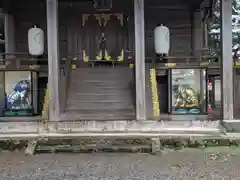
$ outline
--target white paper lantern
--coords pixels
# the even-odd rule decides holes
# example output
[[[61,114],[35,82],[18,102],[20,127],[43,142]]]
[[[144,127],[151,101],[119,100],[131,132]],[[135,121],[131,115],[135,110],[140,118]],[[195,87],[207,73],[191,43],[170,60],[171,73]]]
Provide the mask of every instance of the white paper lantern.
[[[44,33],[42,29],[35,27],[30,29],[29,28],[28,35],[28,42],[29,54],[33,56],[38,56],[43,55],[44,51]]]
[[[169,28],[165,26],[161,25],[161,26],[156,27],[154,31],[154,42],[155,52],[158,54],[163,54],[168,55],[170,46],[170,35]]]

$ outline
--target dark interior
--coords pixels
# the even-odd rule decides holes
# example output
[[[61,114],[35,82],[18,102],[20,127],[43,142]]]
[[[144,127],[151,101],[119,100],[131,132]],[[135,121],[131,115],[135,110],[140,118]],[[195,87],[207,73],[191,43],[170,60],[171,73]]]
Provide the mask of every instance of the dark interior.
[[[159,98],[160,112],[163,113],[168,113],[168,105],[169,107],[168,100],[169,93],[168,90],[168,75],[164,75],[162,76],[157,76],[158,90]]]
[[[45,94],[46,94],[45,92],[47,87],[48,77],[39,77],[38,80],[38,113],[41,114],[43,107]]]
[[[3,43],[5,38],[4,37],[4,18],[1,18],[0,16],[0,53],[3,52],[5,52],[5,44]]]

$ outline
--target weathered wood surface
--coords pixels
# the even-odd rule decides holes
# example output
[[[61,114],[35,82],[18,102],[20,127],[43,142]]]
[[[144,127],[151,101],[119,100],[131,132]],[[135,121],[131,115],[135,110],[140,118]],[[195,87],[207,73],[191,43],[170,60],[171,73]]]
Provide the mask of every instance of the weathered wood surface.
[[[146,100],[146,107],[147,119],[153,119],[153,110],[152,95],[151,87],[150,76],[150,72],[151,64],[147,63],[145,64],[146,68],[146,71],[145,69],[146,75],[145,73],[146,79],[146,84],[145,88],[146,88],[145,92]]]
[[[144,0],[134,0],[134,8],[135,28],[135,74],[136,81],[135,79],[136,89],[136,116],[137,120],[146,120],[146,99],[145,88],[146,84],[145,75],[145,38],[144,33],[145,35],[144,15]]]
[[[111,68],[102,67],[98,68],[79,68],[75,70],[71,73],[71,77],[70,84],[68,91],[68,96],[66,108],[65,113],[61,115],[61,120],[69,121],[76,120],[104,120],[108,119],[115,120],[131,120],[135,119],[135,111],[133,99],[131,89],[131,82],[133,78],[132,70],[127,67],[119,67]]]
[[[222,95],[222,111],[223,119],[226,120],[232,120],[233,118],[234,113],[233,115],[234,110],[233,105],[233,78],[232,57],[232,20],[232,0],[222,0],[220,1],[221,17],[221,51],[222,49],[221,56],[222,60],[221,69],[221,75],[222,73],[221,79],[222,85],[221,89]]]
[[[145,29],[146,51],[146,55],[150,56],[154,55],[153,31],[157,24],[161,23],[168,26],[170,28],[171,38],[171,46],[170,55],[190,55],[191,43],[191,31],[190,12],[189,8],[190,6],[189,1],[183,2],[181,6],[176,7],[176,1],[158,1],[153,0],[145,2],[145,23],[146,21]],[[83,35],[82,20],[82,14],[91,14],[97,13],[93,8],[92,2],[80,1],[67,1],[65,2],[59,1],[59,28],[60,42],[59,40],[60,48],[60,55],[65,56],[68,54],[73,54],[80,53],[81,55]],[[23,4],[18,2],[11,3],[10,11],[15,16],[16,38],[16,51],[21,52],[28,52],[27,43],[27,30],[37,22],[42,29],[46,32],[47,28],[46,19],[46,9],[44,1],[33,1],[27,1]],[[124,28],[126,31],[126,36],[125,49],[129,50],[134,54],[134,22],[133,1],[125,0],[120,1],[114,0],[113,3],[113,8],[111,12],[123,13],[124,17]],[[47,33],[45,33],[45,41],[47,44]],[[197,1],[190,1],[194,4]],[[45,46],[45,51],[47,51],[47,46]],[[162,14],[159,16],[159,11]],[[180,53],[179,50],[183,50]]]
[[[170,136],[174,137],[180,136],[184,137],[199,136],[221,136],[221,129],[220,125],[218,121],[214,122],[204,121],[181,121],[177,122],[149,121],[143,121],[143,122],[134,120],[136,121],[91,121],[69,122],[48,122],[44,124],[22,122],[18,123],[1,123],[0,134],[0,139],[20,139],[45,138],[49,137],[56,138],[91,137],[110,137],[114,138],[119,137],[145,137]],[[51,129],[53,125],[58,129]]]
[[[49,74],[48,78],[50,97],[49,112],[49,116],[50,120],[55,120],[56,122],[59,118],[60,114],[60,105],[61,107],[60,100],[60,69],[59,71],[60,67],[59,62],[60,61],[59,50],[58,22],[59,17],[58,14],[58,0],[47,0],[47,20],[48,48],[48,58]]]
[[[39,122],[15,122],[17,121],[13,122],[9,121],[11,122],[0,122],[0,134],[12,134],[21,133],[25,134],[32,133],[38,133],[42,126]]]
[[[213,121],[213,122],[205,120],[201,119],[203,120],[198,120],[194,121],[190,120],[180,121],[152,121],[150,120],[141,122],[136,120],[130,121],[124,120],[126,121],[93,121],[86,121],[64,122],[59,122],[57,127],[65,129],[63,128],[65,127],[73,129],[71,130],[78,129],[86,129],[87,126],[89,131],[94,130],[98,131],[98,130],[102,129],[103,130],[110,130],[121,131],[127,128],[128,130],[135,131],[143,130],[144,131],[150,130],[154,131],[154,129],[157,130],[161,130],[162,128],[171,129],[179,131],[186,128],[191,127],[189,130],[192,128],[194,129],[198,129],[202,131],[208,131],[209,129],[219,127],[219,121]],[[55,122],[49,122],[49,124],[50,124]],[[138,127],[144,127],[143,129]]]

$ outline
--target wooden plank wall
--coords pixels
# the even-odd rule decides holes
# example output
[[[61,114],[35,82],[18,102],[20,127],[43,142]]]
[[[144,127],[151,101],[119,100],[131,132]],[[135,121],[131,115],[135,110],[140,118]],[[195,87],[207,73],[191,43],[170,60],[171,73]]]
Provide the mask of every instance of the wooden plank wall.
[[[94,29],[97,31],[99,28],[93,28],[93,26],[89,24],[89,30],[82,27],[82,14],[93,14],[102,13],[95,10],[93,6],[92,2],[76,2],[71,4],[70,10],[67,10],[68,5],[67,7],[66,3],[61,3],[60,10],[60,14],[67,14],[64,12],[69,12],[68,16],[69,16],[67,28],[68,34],[67,32],[68,38],[67,42],[68,44],[68,50],[70,54],[80,54],[80,57],[82,57],[82,49],[86,49],[87,43],[92,39],[92,35],[97,33],[101,34],[98,32],[94,32]],[[113,3],[113,9],[105,13],[123,13],[124,19],[123,18],[124,24],[124,28],[122,32],[123,34],[123,39],[125,39],[124,46],[125,51],[128,46],[130,50],[133,51],[133,33],[134,33],[132,28],[133,24],[133,6],[132,1],[125,0],[121,1],[114,0]],[[111,42],[107,41],[108,48],[114,46],[114,42],[118,39],[115,37],[117,33],[106,33],[107,40],[111,38]],[[90,53],[90,57],[95,57],[95,52],[94,50]],[[96,50],[96,46],[95,46],[91,48]],[[128,32],[129,37],[127,39],[127,30]],[[107,27],[106,31],[110,30]],[[88,22],[86,22],[86,28]],[[87,34],[86,31],[89,31]],[[107,37],[112,36],[109,38]]]
[[[171,44],[170,55],[174,56],[181,55],[190,55],[191,43],[191,19],[190,12],[187,5],[180,8],[173,8],[177,6],[174,4],[170,5],[168,9],[161,7],[160,1],[149,1],[145,0],[145,41],[146,57],[155,57],[154,49],[153,36],[154,29],[159,23],[169,27],[171,35]],[[60,57],[73,56],[79,53],[82,58],[82,40],[84,35],[82,27],[82,14],[97,13],[93,7],[92,2],[74,2],[70,3],[68,2],[59,2],[59,25],[60,47]],[[27,37],[28,30],[35,24],[39,25],[45,31],[45,43],[47,43],[46,10],[45,2],[41,1],[34,1],[24,0],[28,3],[16,4],[11,10],[15,18],[16,32],[16,52],[28,52]],[[130,55],[134,56],[134,21],[133,0],[120,0],[122,1],[114,0],[113,3],[113,8],[110,12],[123,12],[124,16],[124,21],[126,34],[125,50],[127,49],[131,51]],[[151,106],[148,106],[148,118],[152,118],[152,110]],[[45,52],[47,52],[47,44],[45,46]],[[150,98],[150,105],[151,103],[151,95]],[[149,78],[149,75],[145,76]]]
[[[153,33],[154,28],[159,24],[164,24],[170,28],[171,38],[171,44],[170,55],[189,55],[191,47],[191,30],[190,11],[186,10],[188,6],[183,6],[182,9],[170,9],[160,9],[153,6],[149,1],[145,1],[145,28],[146,56],[149,57],[154,55]],[[76,2],[72,3],[66,2],[59,2],[59,24],[60,46],[60,50],[61,56],[71,55],[77,53],[81,53],[82,35],[81,29],[82,19],[82,14],[91,13],[96,13],[92,5],[92,2]],[[46,29],[46,10],[45,3],[41,1],[27,1],[27,3],[17,4],[11,8],[11,12],[15,16],[16,34],[16,51],[21,52],[28,52],[27,41],[27,31],[35,24],[39,25],[45,32],[45,42],[47,42]],[[124,12],[124,20],[126,31],[128,31],[128,42],[125,43],[125,47],[132,51],[132,55],[134,55],[134,32],[133,1],[125,0],[119,1],[115,0],[113,3],[113,8],[111,12]],[[179,50],[185,52],[178,52]],[[160,8],[160,5],[156,6]]]
[[[45,53],[47,53],[47,34],[46,13],[46,6],[44,2],[45,1],[27,1],[27,3],[19,4],[17,4],[10,9],[10,11],[13,15],[15,19],[15,24],[16,32],[15,30],[16,44],[16,52],[28,52],[28,30],[35,25],[43,29],[45,36]],[[65,15],[65,13],[59,13],[59,29],[60,45],[59,43],[60,49],[60,56],[66,56],[67,54],[67,30],[68,16]]]
[[[175,5],[169,6],[165,9],[166,8],[161,8],[161,5],[155,5],[149,1],[146,1],[145,10],[145,20],[146,48],[146,55],[147,57],[151,57],[155,54],[154,51],[154,29],[157,25],[162,24],[168,27],[170,31],[170,54],[171,56],[186,55],[190,55],[191,43],[191,15],[188,6],[183,6],[177,9],[174,9]],[[183,51],[184,52],[179,52],[179,51]]]
[[[35,2],[29,2],[27,3],[17,4],[13,6],[12,5],[10,10],[11,14],[13,14],[15,22],[15,26],[16,30],[15,32],[16,46],[16,52],[28,52],[28,42],[27,44],[28,38],[28,30],[35,25],[37,25],[44,30],[45,36],[45,42],[47,45],[47,39],[46,10],[45,3]],[[47,46],[45,46],[45,54],[47,51]]]

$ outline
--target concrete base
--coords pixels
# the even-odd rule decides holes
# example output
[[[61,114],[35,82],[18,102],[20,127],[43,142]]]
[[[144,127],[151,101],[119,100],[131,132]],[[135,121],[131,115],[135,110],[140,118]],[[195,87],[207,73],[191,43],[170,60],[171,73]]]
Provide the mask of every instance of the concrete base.
[[[29,141],[26,149],[25,150],[25,154],[28,155],[34,155],[36,151],[38,143],[38,141],[36,140],[31,140],[33,141]]]
[[[240,120],[223,120],[221,124],[222,124],[222,125],[226,130],[226,132],[233,133],[240,133]]]
[[[161,121],[97,121],[82,121],[78,122],[49,122],[45,123],[31,122],[10,122],[0,123],[0,140],[18,139],[19,140],[28,140],[42,138],[54,138],[63,139],[67,138],[96,137],[110,137],[114,138],[119,137],[125,137],[129,138],[134,137],[194,137],[192,136],[201,137],[220,137],[224,131],[224,130],[218,121],[210,122],[212,121],[169,121],[167,122]]]

